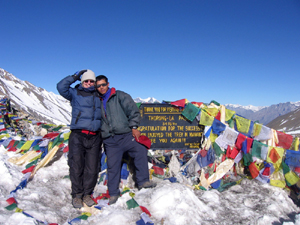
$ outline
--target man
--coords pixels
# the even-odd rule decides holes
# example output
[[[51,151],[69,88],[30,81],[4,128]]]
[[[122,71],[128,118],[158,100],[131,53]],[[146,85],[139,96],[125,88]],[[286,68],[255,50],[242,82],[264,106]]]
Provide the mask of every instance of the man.
[[[83,202],[89,207],[95,204],[91,196],[97,181],[99,169],[99,157],[102,140],[100,135],[101,119],[101,109],[100,100],[94,86],[96,80],[94,72],[90,70],[82,70],[77,72],[72,76],[68,76],[60,81],[57,85],[58,92],[65,98],[70,101],[72,108],[72,116],[70,128],[71,132],[69,139],[69,145],[68,162],[71,182],[72,196],[72,203],[74,208],[80,208],[83,206]],[[73,89],[70,85],[78,80],[82,82]]]
[[[109,204],[110,205],[115,203],[120,195],[119,185],[120,181],[121,165],[122,157],[125,152],[132,158],[136,169],[136,180],[138,189],[145,188],[151,188],[156,186],[156,183],[149,181],[149,175],[147,153],[147,148],[137,142],[141,134],[137,129],[140,121],[140,114],[136,105],[131,96],[124,92],[117,90],[114,88],[109,88],[109,83],[107,77],[102,75],[96,77],[96,88],[100,95],[100,98],[102,102],[101,113],[101,133],[103,140],[104,147],[107,157],[108,190],[110,195]]]

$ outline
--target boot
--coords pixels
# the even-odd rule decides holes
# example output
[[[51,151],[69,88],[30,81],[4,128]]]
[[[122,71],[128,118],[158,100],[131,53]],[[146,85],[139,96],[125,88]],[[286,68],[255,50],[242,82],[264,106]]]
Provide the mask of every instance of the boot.
[[[157,184],[155,182],[151,181],[146,181],[146,182],[139,186],[138,185],[138,190],[139,190],[143,188],[152,188],[156,187]]]
[[[92,199],[90,195],[85,195],[83,198],[83,202],[89,207],[93,206],[95,203],[93,199]]]
[[[82,207],[83,207],[83,202],[81,198],[79,197],[74,197],[72,200],[72,204],[74,208],[78,208],[78,209]]]
[[[111,205],[116,203],[119,197],[120,196],[111,196],[109,199],[109,203],[107,204]]]

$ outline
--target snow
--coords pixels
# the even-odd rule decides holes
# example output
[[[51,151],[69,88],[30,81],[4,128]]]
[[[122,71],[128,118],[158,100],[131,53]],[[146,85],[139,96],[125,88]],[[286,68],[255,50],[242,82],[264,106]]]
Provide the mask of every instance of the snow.
[[[235,185],[222,192],[212,189],[207,191],[203,190],[193,190],[181,173],[175,176],[181,183],[172,183],[168,180],[163,180],[153,176],[153,179],[159,184],[155,188],[138,190],[134,188],[120,197],[115,205],[108,206],[104,199],[98,203],[104,205],[101,210],[84,207],[81,211],[73,208],[71,204],[71,184],[68,175],[68,169],[66,153],[54,163],[39,170],[25,188],[16,191],[16,198],[19,208],[34,218],[29,217],[22,213],[4,209],[8,204],[6,200],[19,183],[24,175],[21,172],[25,166],[18,166],[9,162],[9,158],[19,156],[13,152],[7,152],[5,148],[1,145],[0,150],[0,224],[16,225],[21,224],[38,224],[37,221],[41,221],[45,224],[50,223],[67,224],[83,212],[89,212],[93,213],[85,220],[80,220],[78,224],[117,224],[134,224],[141,219],[142,210],[138,207],[128,210],[126,203],[132,196],[139,205],[147,208],[151,214],[150,218],[154,224],[176,225],[187,224],[269,224],[276,223],[281,224],[283,220],[291,222],[283,224],[300,224],[299,209],[290,198],[287,191],[277,187],[244,178],[239,185]],[[94,193],[105,192],[106,186],[97,184]],[[296,215],[295,220],[290,220],[288,215]]]
[[[226,107],[237,108],[242,108],[246,110],[250,110],[254,112],[256,112],[264,108],[266,108],[266,106],[254,106],[252,105],[244,106],[236,104],[225,104]]]

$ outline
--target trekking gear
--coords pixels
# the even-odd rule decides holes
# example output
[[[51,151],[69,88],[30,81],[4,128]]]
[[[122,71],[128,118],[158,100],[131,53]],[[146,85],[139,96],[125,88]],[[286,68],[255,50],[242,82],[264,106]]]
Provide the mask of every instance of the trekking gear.
[[[83,202],[89,207],[93,206],[95,203],[93,199],[92,199],[90,195],[85,195],[83,198]]]
[[[108,204],[111,205],[116,203],[119,197],[120,196],[111,196],[109,199],[109,200]]]
[[[146,182],[139,186],[138,185],[138,190],[142,189],[143,188],[152,188],[156,187],[157,183],[156,183],[152,181],[146,181]]]
[[[73,76],[72,76],[74,79],[74,81],[79,80],[81,80],[81,75],[86,72],[88,71],[86,70],[83,70],[75,72]]]

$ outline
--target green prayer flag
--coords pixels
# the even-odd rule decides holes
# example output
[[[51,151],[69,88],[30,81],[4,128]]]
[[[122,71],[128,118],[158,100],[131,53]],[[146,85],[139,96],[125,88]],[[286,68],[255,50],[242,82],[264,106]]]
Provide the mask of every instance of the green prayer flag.
[[[182,115],[187,119],[192,122],[199,113],[200,109],[191,103],[187,103],[183,111],[182,110]]]
[[[140,105],[143,103],[138,102],[140,103],[136,103],[137,107],[140,108]]]
[[[215,142],[213,142],[213,148],[214,150],[216,155],[219,156],[225,153],[221,150],[221,149],[219,145]]]
[[[132,198],[133,199],[131,199],[126,202],[128,209],[135,208],[135,207],[139,207],[138,203]]]
[[[5,208],[10,211],[15,210],[13,209],[17,208],[17,204],[15,203],[12,204],[6,207]]]
[[[252,149],[251,153],[253,157],[254,156],[261,159],[261,150],[263,146],[266,146],[267,148],[267,145],[260,142],[256,140],[254,140],[252,145]]]
[[[38,159],[35,160],[29,163],[25,166],[26,168],[27,169],[32,166],[37,164],[38,160]]]
[[[290,170],[289,166],[288,166],[283,160],[281,165],[283,170],[283,172],[284,174],[288,173]]]
[[[250,154],[244,154],[243,157],[244,162],[244,166],[248,166],[252,163],[250,162],[253,162],[252,155]]]
[[[83,220],[88,220],[86,219],[90,216],[84,215],[80,215],[82,216],[76,217]]]

